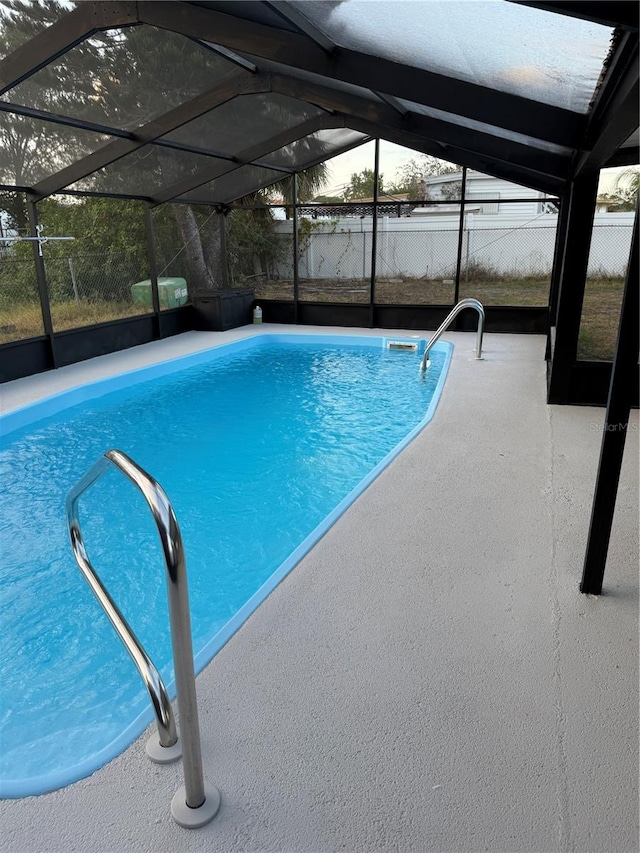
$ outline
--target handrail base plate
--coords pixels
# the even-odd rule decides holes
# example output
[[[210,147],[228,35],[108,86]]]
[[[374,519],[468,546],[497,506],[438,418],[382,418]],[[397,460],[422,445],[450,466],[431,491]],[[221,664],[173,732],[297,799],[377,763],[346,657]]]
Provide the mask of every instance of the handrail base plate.
[[[188,829],[195,829],[203,826],[212,820],[218,812],[221,804],[221,798],[219,790],[204,780],[205,800],[199,808],[190,808],[186,802],[186,789],[183,784],[175,793],[171,803],[171,814],[178,825]]]
[[[155,763],[160,764],[165,764],[172,763],[179,760],[182,756],[182,749],[180,739],[177,740],[175,744],[169,747],[165,747],[161,745],[157,731],[148,740],[145,746],[145,750],[150,760]]]

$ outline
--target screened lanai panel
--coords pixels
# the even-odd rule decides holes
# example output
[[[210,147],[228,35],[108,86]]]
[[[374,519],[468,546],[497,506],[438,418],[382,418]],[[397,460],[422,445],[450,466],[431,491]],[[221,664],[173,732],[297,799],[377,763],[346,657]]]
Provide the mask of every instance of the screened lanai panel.
[[[8,185],[29,187],[67,166],[76,160],[100,148],[110,141],[111,137],[23,116],[0,112],[0,182]]]
[[[285,173],[256,166],[247,165],[233,171],[179,197],[178,201],[185,201],[207,203],[229,203],[270,185],[276,182],[288,178]]]
[[[76,182],[67,188],[72,191],[109,193],[147,197],[153,196],[156,192],[203,170],[228,167],[228,161],[217,158],[152,145],[148,144],[104,168]]]
[[[148,26],[130,27],[96,34],[3,95],[3,100],[66,116],[122,129],[133,129],[208,90],[227,77],[237,73],[237,67],[183,36]]]
[[[612,34],[610,28],[587,21],[499,0],[477,0],[452,3],[447,0],[412,1],[396,0],[392,3],[377,3],[366,0],[343,0],[339,2],[304,2],[293,0],[293,6],[339,46],[502,91],[586,114],[608,52]]]
[[[24,2],[16,5],[14,9],[10,8],[7,2],[2,2],[0,6],[0,59],[2,59],[47,28],[56,22],[70,11],[69,4],[52,6],[34,2]]]
[[[261,159],[260,163],[267,167],[282,168],[289,168],[298,171],[305,168],[311,164],[332,156],[369,138],[367,135],[345,128],[339,128],[319,131],[282,148]]]
[[[321,115],[323,111],[313,106],[283,95],[273,94],[256,94],[239,96],[201,117],[166,135],[164,139],[174,142],[208,149],[214,152],[235,155],[241,150],[277,135],[284,130],[301,123],[308,119]]]

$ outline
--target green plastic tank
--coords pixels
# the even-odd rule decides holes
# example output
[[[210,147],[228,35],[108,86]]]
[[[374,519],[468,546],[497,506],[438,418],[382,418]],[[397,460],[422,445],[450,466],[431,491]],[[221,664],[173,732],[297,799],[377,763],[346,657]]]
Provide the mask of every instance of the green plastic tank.
[[[188,298],[187,284],[185,279],[181,277],[158,277],[158,290],[160,310],[178,307],[185,304]],[[151,279],[134,283],[131,288],[132,302],[138,306],[145,309],[152,309],[152,302]]]

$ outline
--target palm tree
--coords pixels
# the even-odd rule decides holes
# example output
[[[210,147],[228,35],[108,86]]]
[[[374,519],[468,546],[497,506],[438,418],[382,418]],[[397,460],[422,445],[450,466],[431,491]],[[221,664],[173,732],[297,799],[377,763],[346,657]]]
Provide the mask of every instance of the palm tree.
[[[634,211],[638,202],[638,195],[640,187],[640,168],[636,167],[625,169],[625,170],[618,175],[614,185],[614,191],[619,203],[616,207],[617,211]]]

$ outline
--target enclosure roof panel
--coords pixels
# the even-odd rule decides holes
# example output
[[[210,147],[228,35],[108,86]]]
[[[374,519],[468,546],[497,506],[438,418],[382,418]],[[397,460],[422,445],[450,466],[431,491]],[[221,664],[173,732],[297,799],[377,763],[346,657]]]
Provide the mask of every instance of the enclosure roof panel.
[[[611,30],[611,5],[594,0],[575,17],[555,3],[532,4],[502,0],[320,0],[297,2],[251,0],[74,2],[48,0],[47,4],[15,0],[21,15],[8,15],[0,2],[0,39],[12,49],[0,65],[0,149],[13,148],[2,160],[6,185],[29,188],[35,201],[62,191],[105,192],[163,201],[203,193],[199,188],[216,180],[216,203],[237,197],[260,174],[269,183],[292,170],[301,170],[367,138],[377,137],[542,191],[564,193],[572,178],[618,159],[630,164],[638,141],[638,31],[631,26]]]
[[[318,131],[279,149],[261,160],[260,165],[276,168],[287,168],[293,171],[301,171],[318,162],[323,161],[339,153],[366,141],[369,137],[365,134],[345,128],[337,128]]]
[[[176,201],[188,201],[196,203],[217,204],[226,204],[269,186],[287,177],[281,172],[253,165],[247,165],[219,177],[196,189],[177,198]]]
[[[421,0],[395,0],[391,3],[362,0],[294,0],[293,6],[339,46],[459,79],[585,114],[592,98],[610,47],[613,30],[602,25],[498,0]]]
[[[195,146],[215,152],[234,155],[247,146],[247,141],[258,142],[273,136],[285,129],[299,124],[308,119],[321,115],[323,111],[312,105],[277,93],[264,93],[260,94],[241,96],[225,103],[199,118],[164,136],[162,140]]]
[[[171,108],[193,98],[238,73],[237,66],[182,35],[145,25],[109,30],[84,41],[1,96],[1,100],[130,131],[161,115]]]
[[[73,128],[31,117],[11,115],[0,111],[0,182],[9,186],[21,186],[30,187],[61,170],[77,159],[101,148],[109,141],[109,137],[101,134]]]
[[[228,161],[190,152],[179,151],[154,145],[148,145],[142,147],[113,163],[76,182],[69,185],[68,189],[72,191],[112,193],[123,195],[130,193],[135,196],[151,196],[164,187],[190,176],[194,176],[198,171],[218,166],[222,169],[228,168]]]

